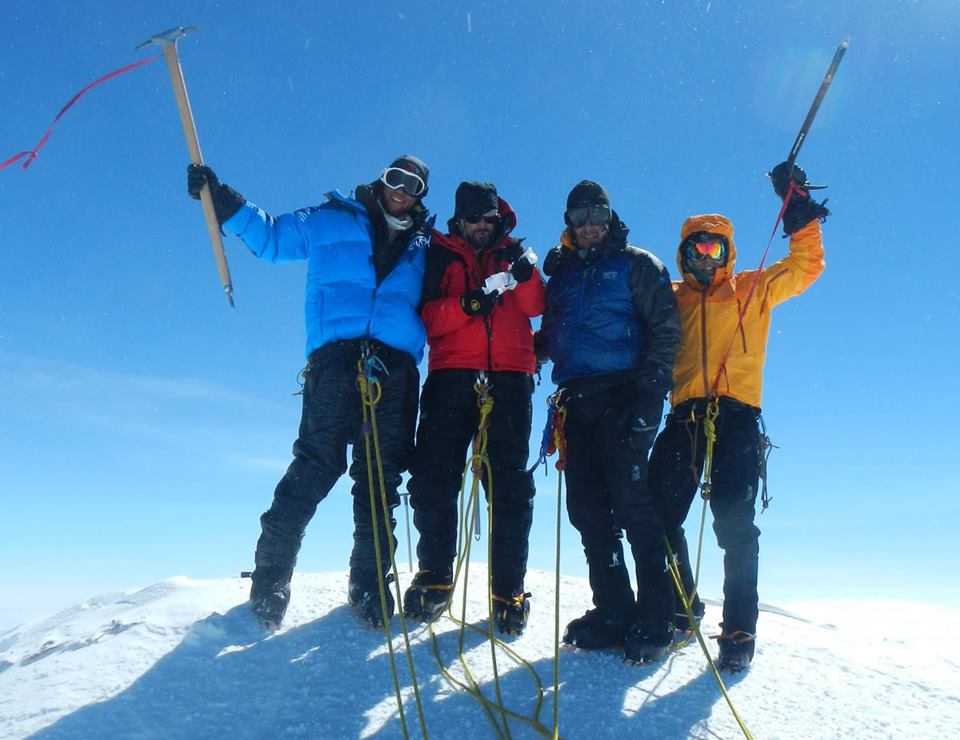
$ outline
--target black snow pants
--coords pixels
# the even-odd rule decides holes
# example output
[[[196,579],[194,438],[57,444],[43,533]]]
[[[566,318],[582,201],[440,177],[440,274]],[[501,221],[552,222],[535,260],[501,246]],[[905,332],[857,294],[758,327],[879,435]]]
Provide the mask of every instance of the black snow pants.
[[[629,624],[639,622],[660,633],[673,621],[674,605],[673,588],[666,565],[663,527],[647,490],[647,469],[649,448],[655,437],[662,410],[662,397],[638,398],[632,384],[604,387],[602,375],[595,384],[584,378],[567,392],[565,426],[567,446],[566,482],[568,514],[572,525],[579,531],[587,560],[594,605],[605,614]],[[645,436],[631,441],[630,427],[638,406],[654,426]],[[638,595],[635,601],[621,541],[625,533],[632,552],[637,573]]]
[[[755,635],[758,612],[758,540],[760,531],[754,524],[760,465],[760,434],[758,424],[760,410],[724,396],[719,402],[711,482],[710,506],[714,517],[714,529],[719,546],[724,550],[724,591],[723,628],[725,632],[743,631]],[[683,526],[703,470],[706,441],[703,428],[706,399],[695,399],[676,405],[668,416],[665,428],[656,441],[650,462],[649,487],[667,532],[671,547],[680,561],[680,570],[685,589],[688,593],[695,587]]]
[[[468,449],[479,425],[478,395],[473,387],[478,377],[475,370],[448,369],[429,372],[422,391],[415,455],[408,487],[419,537],[417,551],[420,569],[442,574],[450,570],[455,557],[458,520],[458,497]],[[528,554],[528,542],[533,513],[534,485],[532,475],[526,469],[532,420],[532,377],[526,373],[502,371],[488,373],[493,406],[489,419],[487,449],[493,484],[492,561],[490,568],[493,594],[507,598],[522,593]],[[490,493],[485,474],[481,480],[488,498]]]
[[[294,459],[276,488],[272,505],[261,517],[262,533],[258,541],[255,558],[258,570],[293,570],[305,530],[319,504],[347,469],[346,452],[348,445],[354,445],[349,472],[353,485],[354,544],[350,558],[351,581],[361,578],[376,584],[376,565],[360,396],[357,380],[363,341],[386,368],[376,373],[382,387],[382,394],[375,408],[387,498],[391,513],[399,502],[397,488],[412,453],[419,375],[413,356],[374,341],[355,339],[328,343],[313,353],[305,371],[302,414],[298,438],[293,447]],[[388,533],[395,545],[393,515],[385,525],[377,474],[374,470],[374,488],[382,563],[385,574],[389,568]]]

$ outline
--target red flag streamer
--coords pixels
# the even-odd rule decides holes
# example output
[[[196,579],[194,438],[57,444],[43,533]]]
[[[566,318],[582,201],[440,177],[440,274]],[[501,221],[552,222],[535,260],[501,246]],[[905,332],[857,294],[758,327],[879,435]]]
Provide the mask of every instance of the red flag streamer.
[[[101,77],[89,84],[73,96],[62,108],[56,116],[45,133],[35,147],[31,150],[21,152],[8,159],[0,164],[0,171],[25,157],[26,161],[21,165],[22,169],[26,169],[38,155],[39,151],[46,143],[50,137],[57,122],[78,100],[90,90],[98,85],[122,74],[161,58],[158,55],[128,65],[113,71]]]

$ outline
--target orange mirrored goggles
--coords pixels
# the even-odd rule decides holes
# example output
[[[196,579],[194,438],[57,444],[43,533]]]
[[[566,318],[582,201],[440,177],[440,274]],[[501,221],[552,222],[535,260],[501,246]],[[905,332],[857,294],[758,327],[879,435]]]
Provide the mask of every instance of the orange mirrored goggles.
[[[720,236],[707,234],[697,234],[690,237],[686,240],[686,252],[689,258],[695,260],[700,260],[708,257],[721,262],[725,257],[727,253],[727,243],[726,239]]]

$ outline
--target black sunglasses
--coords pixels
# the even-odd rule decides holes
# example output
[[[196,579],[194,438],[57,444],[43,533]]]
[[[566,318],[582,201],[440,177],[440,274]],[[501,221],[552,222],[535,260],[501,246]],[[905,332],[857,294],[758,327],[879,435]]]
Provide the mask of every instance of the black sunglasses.
[[[606,205],[592,205],[570,209],[566,212],[565,217],[569,225],[574,228],[578,228],[589,222],[594,225],[606,225],[611,221],[612,215],[610,207]]]
[[[501,223],[501,219],[500,215],[488,216],[472,215],[474,216],[467,216],[463,217],[463,221],[472,225],[479,223],[482,219],[487,225],[497,225]]]

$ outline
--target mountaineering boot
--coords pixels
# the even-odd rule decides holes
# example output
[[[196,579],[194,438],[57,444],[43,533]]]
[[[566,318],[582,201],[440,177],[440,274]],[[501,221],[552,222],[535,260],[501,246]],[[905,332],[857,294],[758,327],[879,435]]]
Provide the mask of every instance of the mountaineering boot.
[[[428,570],[421,570],[416,575],[404,595],[403,606],[404,618],[419,622],[432,622],[439,619],[450,600],[453,591],[452,574],[448,571],[442,574],[438,574]]]
[[[573,620],[567,625],[563,637],[563,643],[580,649],[591,650],[623,646],[626,629],[626,620],[621,616],[605,612],[598,608],[587,611],[582,617]]]
[[[601,546],[584,547],[588,567],[589,579],[595,608],[588,610],[583,616],[573,620],[566,627],[563,638],[564,644],[581,649],[592,650],[623,646],[626,629],[632,619],[635,601],[628,571],[624,562],[621,540],[614,540]]]
[[[383,628],[384,622],[377,573],[376,571],[362,571],[351,569],[348,587],[348,604],[354,608],[359,618],[374,628]],[[393,573],[387,573],[384,583],[388,619],[394,615],[394,598],[389,585],[393,580]]]
[[[513,636],[521,635],[526,625],[530,609],[529,599],[533,594],[522,591],[508,599],[493,594],[493,611],[496,628],[502,634]]]
[[[627,631],[624,646],[624,661],[645,664],[661,659],[673,642],[675,602],[671,581],[666,561],[666,553],[658,547],[645,552],[634,550],[637,572],[637,586],[638,596],[634,621]]]
[[[292,571],[287,568],[258,566],[250,575],[252,582],[249,602],[251,610],[262,627],[270,632],[278,629],[285,615],[290,599],[290,583],[292,576]]]
[[[634,624],[627,631],[624,642],[624,660],[631,663],[644,664],[655,662],[663,657],[672,643],[674,630],[672,624],[664,624],[656,626],[641,621]]]
[[[729,634],[723,634],[718,637],[719,655],[717,666],[720,671],[731,673],[737,673],[747,670],[753,658],[755,647],[755,635],[741,631],[735,631]]]
[[[680,605],[674,618],[675,630],[682,632],[689,632],[692,628],[688,616]],[[705,606],[698,596],[694,596],[694,601],[691,608],[698,626],[700,624],[705,613]]]

